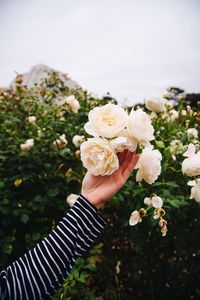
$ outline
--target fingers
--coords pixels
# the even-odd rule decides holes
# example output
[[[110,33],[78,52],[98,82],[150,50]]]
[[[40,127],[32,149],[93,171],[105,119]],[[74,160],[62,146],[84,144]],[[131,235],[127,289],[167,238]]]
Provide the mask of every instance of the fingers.
[[[124,151],[117,154],[118,156],[120,166],[123,162],[125,158],[128,151],[129,150],[124,150]]]
[[[127,150],[126,150],[125,154],[123,155],[125,155],[123,160],[120,166],[121,172],[123,173],[129,164],[131,159],[132,159],[133,156],[135,156],[135,152],[131,152]]]
[[[126,180],[127,180],[134,169],[139,159],[139,154],[131,153],[130,152],[126,159],[126,164],[124,164],[124,167],[122,171],[122,174],[126,182]]]

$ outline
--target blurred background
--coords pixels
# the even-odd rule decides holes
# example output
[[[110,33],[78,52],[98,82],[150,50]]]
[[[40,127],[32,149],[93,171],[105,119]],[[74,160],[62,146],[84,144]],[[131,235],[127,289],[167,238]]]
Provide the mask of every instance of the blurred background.
[[[170,0],[166,1],[156,0],[134,0],[130,1],[106,0],[99,1],[85,0],[72,1],[66,0],[37,0],[33,1],[19,0],[0,0],[0,36],[1,40],[0,55],[0,86],[8,86],[15,76],[15,72],[28,72],[33,65],[43,64],[67,74],[84,88],[101,97],[108,92],[119,101],[127,101],[131,104],[140,101],[148,95],[162,92],[167,86],[174,85],[184,88],[188,92],[199,92],[200,80],[200,42],[199,38],[200,26],[200,0]]]

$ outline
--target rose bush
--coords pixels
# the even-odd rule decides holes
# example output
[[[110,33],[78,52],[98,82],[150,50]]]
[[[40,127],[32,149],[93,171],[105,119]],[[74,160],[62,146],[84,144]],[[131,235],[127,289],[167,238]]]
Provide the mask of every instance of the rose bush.
[[[124,112],[120,125],[116,123],[117,114],[113,109],[113,115],[109,112],[103,126],[94,125],[96,131],[103,129],[106,134],[108,126],[113,126],[113,135],[109,138],[120,153],[131,139],[130,145],[136,144],[141,153],[150,142],[155,152],[155,173],[151,173],[151,168],[154,164],[154,155],[151,155],[151,160],[135,171],[124,187],[101,211],[107,221],[108,225],[100,239],[84,258],[77,261],[75,267],[54,299],[82,300],[89,299],[115,300],[148,299],[199,299],[200,249],[199,234],[200,226],[199,181],[198,166],[196,156],[200,149],[199,142],[200,119],[198,97],[187,95],[177,88],[171,88],[163,96],[174,105],[167,105],[166,110],[156,112],[151,120],[153,129],[149,120],[151,112],[144,105],[138,104],[134,109],[127,108],[128,115],[131,116],[126,124]],[[53,229],[69,207],[67,199],[72,205],[76,198],[70,194],[79,194],[83,177],[85,173],[80,157],[79,146],[80,139],[73,136],[84,136],[86,141],[91,135],[85,133],[84,126],[88,121],[88,114],[96,108],[108,104],[116,105],[116,101],[108,96],[98,100],[81,89],[73,90],[67,89],[55,73],[50,79],[28,91],[19,81],[15,90],[0,90],[0,262],[1,268],[11,262],[33,246]],[[182,169],[183,162],[191,156],[184,157],[191,143],[195,146],[194,161]],[[143,180],[137,183],[135,179],[138,171],[149,179],[151,184]],[[192,167],[192,173],[184,171]],[[157,150],[163,156],[161,161]],[[71,100],[65,101],[71,95]],[[135,134],[140,129],[141,134]],[[102,155],[103,160],[108,156]],[[127,126],[127,130],[120,130]],[[171,119],[170,115],[177,116]]]

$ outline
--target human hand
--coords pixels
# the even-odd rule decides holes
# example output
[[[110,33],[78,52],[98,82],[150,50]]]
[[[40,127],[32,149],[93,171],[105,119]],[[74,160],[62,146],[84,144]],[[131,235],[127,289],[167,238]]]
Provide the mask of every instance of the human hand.
[[[90,202],[97,208],[100,208],[103,204],[114,196],[121,188],[125,183],[129,177],[138,161],[139,155],[129,151],[125,150],[118,155],[120,167],[114,173],[109,176],[96,176],[88,172],[86,174],[83,180],[81,194]]]

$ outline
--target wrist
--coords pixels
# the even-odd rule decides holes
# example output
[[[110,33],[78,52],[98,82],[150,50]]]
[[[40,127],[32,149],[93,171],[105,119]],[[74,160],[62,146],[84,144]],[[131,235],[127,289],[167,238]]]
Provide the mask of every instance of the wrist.
[[[95,206],[96,209],[100,209],[101,207],[104,203],[101,199],[99,199],[91,194],[86,193],[82,191],[81,194],[84,198],[94,206]]]

